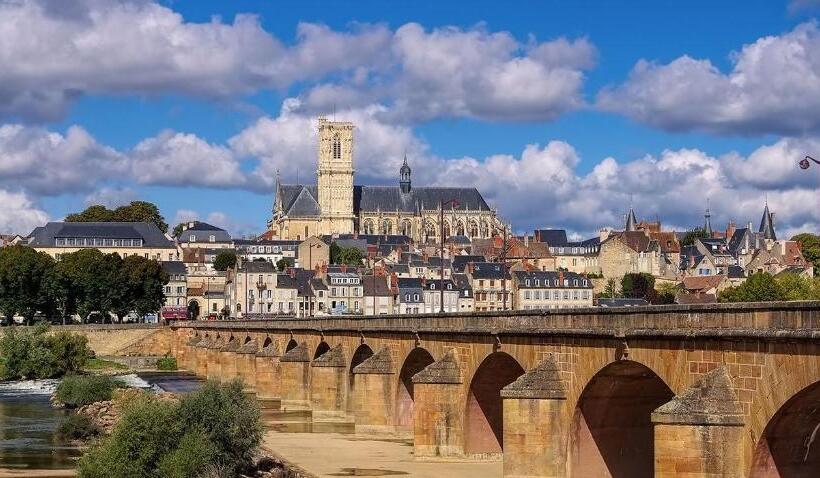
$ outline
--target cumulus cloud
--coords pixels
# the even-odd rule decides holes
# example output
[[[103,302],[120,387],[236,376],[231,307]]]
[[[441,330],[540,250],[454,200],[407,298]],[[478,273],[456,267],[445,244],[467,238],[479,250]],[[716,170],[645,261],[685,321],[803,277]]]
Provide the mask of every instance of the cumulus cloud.
[[[0,3],[0,117],[45,120],[62,117],[73,101],[86,94],[125,94],[148,95],[177,93],[229,100],[270,88],[284,90],[296,84],[315,87],[305,93],[305,107],[328,110],[333,105],[348,107],[377,102],[387,102],[396,118],[433,118],[439,116],[464,116],[499,119],[549,119],[580,104],[583,72],[594,64],[595,49],[586,39],[521,43],[507,33],[490,33],[479,27],[467,30],[449,27],[426,31],[419,24],[407,24],[394,31],[383,25],[353,24],[341,32],[320,24],[300,23],[294,40],[288,44],[264,30],[254,15],[237,15],[230,23],[214,17],[209,23],[191,23],[169,7],[148,1],[123,1],[81,0],[77,2],[56,2],[48,0],[21,0]]]
[[[667,64],[659,64],[642,60],[637,63],[626,82],[620,86],[604,89],[598,94],[597,105],[605,110],[621,113],[644,123],[670,130],[704,130],[714,132],[750,135],[771,133],[796,136],[820,131],[820,31],[816,22],[809,22],[781,35],[763,37],[731,54],[732,70],[725,74],[709,61],[683,56]]]
[[[86,206],[97,205],[103,205],[111,209],[128,204],[133,201],[138,200],[138,195],[136,191],[129,187],[109,187],[105,186],[86,196],[84,202]]]
[[[202,186],[209,187],[234,187],[242,185],[246,179],[240,169],[240,165],[232,151],[225,147],[211,144],[195,135],[176,132],[167,130],[154,137],[141,141],[130,153],[133,176],[139,183],[157,185]]]
[[[63,134],[49,131],[44,128],[10,124],[0,127],[0,185],[20,189],[42,196],[59,195],[68,192],[78,192],[92,190],[98,181],[127,172],[128,160],[124,155],[109,147],[100,144],[85,130],[78,126],[72,126]]]
[[[48,221],[49,217],[47,213],[38,207],[26,194],[19,192],[14,192],[0,189],[0,229],[0,233],[27,235],[32,229],[43,224]]]

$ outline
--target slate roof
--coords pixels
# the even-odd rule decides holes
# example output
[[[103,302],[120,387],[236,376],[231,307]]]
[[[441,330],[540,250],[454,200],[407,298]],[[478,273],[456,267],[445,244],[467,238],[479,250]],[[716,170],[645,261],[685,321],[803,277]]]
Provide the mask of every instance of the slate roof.
[[[745,273],[744,269],[740,266],[736,265],[729,265],[727,268],[727,277],[731,279],[734,278],[745,278]]]
[[[474,279],[502,279],[503,275],[502,270],[502,266],[500,263],[485,262],[481,263],[474,263],[473,269],[471,274]],[[508,270],[506,279],[510,278]]]
[[[567,288],[590,289],[593,287],[591,282],[584,277],[576,273],[570,272],[563,272],[563,279],[569,281],[567,285],[560,283],[556,285],[555,281],[561,277],[561,273],[556,271],[515,271],[513,273],[518,281],[518,287],[524,289],[547,288]],[[526,279],[530,279],[530,284],[526,285]],[[538,279],[538,286],[534,281]]]
[[[244,261],[238,270],[238,272],[247,273],[271,273],[279,271],[272,262],[265,261]]]
[[[453,272],[464,272],[466,265],[471,262],[486,262],[486,257],[479,255],[457,255],[453,257],[452,262]]]
[[[187,269],[185,265],[182,261],[163,261],[161,264],[164,271],[170,275],[183,275],[187,274]]]
[[[476,188],[430,187],[413,187],[409,193],[402,193],[399,186],[354,186],[353,209],[357,216],[360,212],[393,211],[412,213],[422,209],[431,210],[436,208],[440,201],[456,200],[459,204],[455,209],[460,210],[478,210],[487,211],[491,209]],[[318,190],[316,185],[287,185],[283,184],[278,186],[279,194],[277,208],[281,207],[283,213],[291,217],[315,217],[321,213],[318,201]]]
[[[162,248],[175,249],[175,245],[159,229],[155,224],[142,222],[49,222],[44,226],[35,228],[29,236],[28,246],[43,248],[56,247],[55,238],[91,238],[114,239],[142,239],[143,247],[148,248]]]
[[[195,238],[195,242],[210,242],[208,237],[212,235],[215,236],[214,242],[231,242],[231,236],[223,229],[207,223],[195,221],[192,226],[183,230],[179,237],[180,242],[194,242],[189,240],[192,234]]]
[[[568,242],[567,235],[565,229],[539,229],[534,231],[535,237],[537,241],[546,243],[552,247],[565,246]]]
[[[384,277],[362,276],[363,295],[371,297],[375,295],[379,297],[391,296],[392,294],[387,280]]]
[[[628,247],[637,252],[646,252],[650,249],[651,239],[642,231],[626,231],[622,232],[617,232],[612,234],[605,242],[618,238],[624,242]]]

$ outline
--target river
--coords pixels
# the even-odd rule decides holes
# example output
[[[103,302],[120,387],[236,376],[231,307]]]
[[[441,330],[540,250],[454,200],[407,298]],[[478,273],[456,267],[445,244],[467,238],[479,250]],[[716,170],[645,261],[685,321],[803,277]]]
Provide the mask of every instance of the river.
[[[76,447],[58,443],[53,434],[61,420],[68,412],[53,408],[48,400],[59,380],[36,380],[32,381],[6,382],[0,383],[0,469],[21,470],[21,476],[25,476],[24,470],[64,470],[74,468],[76,461],[83,453]],[[124,375],[117,377],[128,386],[177,393],[186,393],[197,389],[203,382],[192,375],[179,372],[148,372]]]

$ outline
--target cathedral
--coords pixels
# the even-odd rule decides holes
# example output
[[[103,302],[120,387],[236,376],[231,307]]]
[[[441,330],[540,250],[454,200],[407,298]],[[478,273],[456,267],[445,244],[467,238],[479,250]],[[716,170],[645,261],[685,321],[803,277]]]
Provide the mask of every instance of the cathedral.
[[[400,234],[408,236],[417,242],[436,242],[440,229],[440,204],[444,202],[444,236],[456,235],[478,238],[489,238],[502,227],[494,209],[490,208],[476,188],[430,187],[413,187],[407,157],[400,168],[398,186],[368,186],[354,185],[353,151],[354,125],[349,122],[334,122],[320,116],[318,123],[318,164],[316,185],[282,184],[277,181],[272,218],[269,222],[269,235],[274,238],[299,240],[318,235],[347,234]]]

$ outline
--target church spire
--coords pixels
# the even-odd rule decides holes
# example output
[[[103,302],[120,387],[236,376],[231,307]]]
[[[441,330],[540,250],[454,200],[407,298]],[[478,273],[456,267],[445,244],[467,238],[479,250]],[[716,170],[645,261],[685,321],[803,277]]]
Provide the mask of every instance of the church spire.
[[[711,238],[713,233],[711,223],[711,216],[709,204],[709,200],[707,197],[707,205],[705,213],[705,221],[704,230],[707,235]]]
[[[768,206],[768,202],[766,201],[760,225],[759,232],[762,233],[765,239],[773,240],[777,240],[775,231],[774,226],[774,214],[770,212]]]
[[[400,188],[402,193],[405,194],[409,193],[411,189],[411,168],[408,166],[406,153],[405,153],[403,164],[400,169]]]
[[[625,231],[635,231],[637,228],[637,220],[633,209],[631,205],[629,212],[627,215],[625,227]]]

